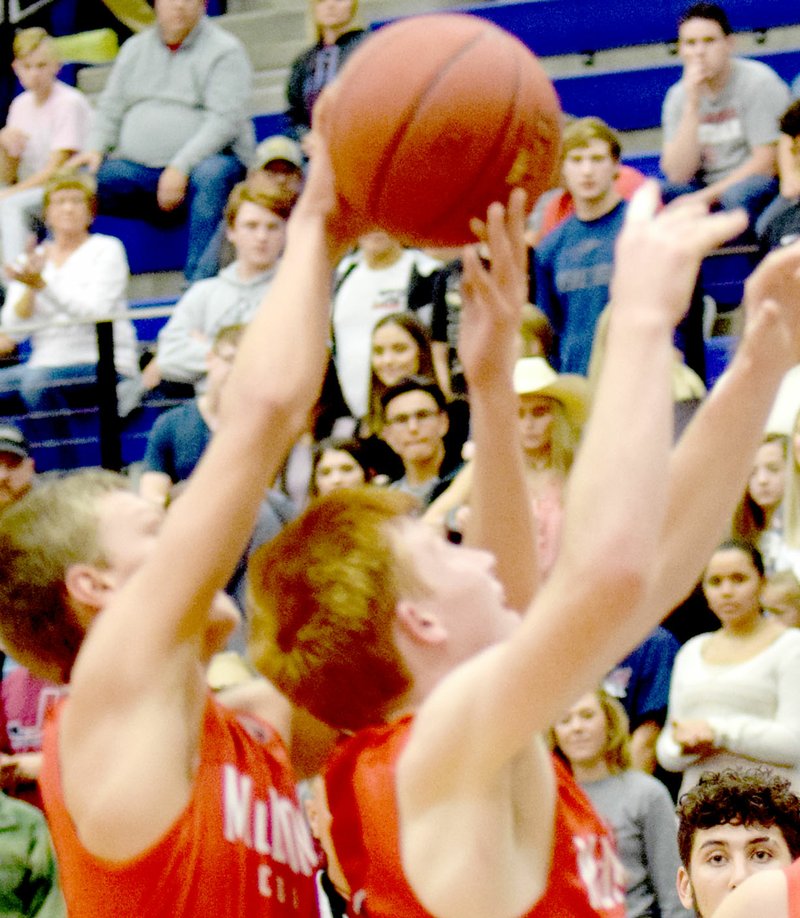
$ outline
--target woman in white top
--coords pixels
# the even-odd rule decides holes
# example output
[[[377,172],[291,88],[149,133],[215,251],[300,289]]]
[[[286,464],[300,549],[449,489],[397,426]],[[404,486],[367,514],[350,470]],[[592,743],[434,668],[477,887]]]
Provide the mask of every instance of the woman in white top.
[[[721,629],[694,637],[679,651],[673,668],[667,722],[657,742],[657,759],[666,770],[684,773],[681,793],[694,785],[702,771],[762,763],[790,777],[796,790],[800,785],[800,630],[788,629],[775,618],[763,615],[758,599],[763,581],[763,563],[757,550],[744,541],[732,540],[723,543],[713,555],[704,574],[703,587],[709,606],[721,623]]]
[[[46,326],[30,333],[31,353],[26,363],[0,371],[0,388],[16,388],[30,411],[52,411],[70,407],[58,383],[69,380],[93,378],[99,358],[95,323],[73,324],[73,320],[103,318],[124,313],[127,307],[126,297],[129,272],[124,246],[117,238],[89,232],[95,211],[95,192],[92,181],[81,174],[56,175],[44,189],[44,209],[49,238],[35,250],[5,269],[10,281],[2,314],[3,329],[13,338],[20,339],[27,336],[20,327],[26,323],[47,322]],[[115,320],[114,325],[115,365],[120,378],[135,379],[138,375],[138,356],[135,332],[129,320]]]

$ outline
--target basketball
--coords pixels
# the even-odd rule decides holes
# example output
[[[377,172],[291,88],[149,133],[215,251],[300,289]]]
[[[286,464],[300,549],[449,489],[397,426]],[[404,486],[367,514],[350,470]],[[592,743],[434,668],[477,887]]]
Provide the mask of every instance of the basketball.
[[[552,83],[534,54],[516,38],[491,23],[467,14],[431,14],[402,20],[382,28],[368,37],[343,66],[323,129],[328,142],[337,189],[349,206],[372,226],[385,230],[409,246],[457,246],[475,240],[469,228],[470,217],[485,217],[487,206],[495,200],[506,202],[512,188],[519,185],[527,190],[530,208],[541,193],[551,187],[558,161],[561,123],[560,105]]]

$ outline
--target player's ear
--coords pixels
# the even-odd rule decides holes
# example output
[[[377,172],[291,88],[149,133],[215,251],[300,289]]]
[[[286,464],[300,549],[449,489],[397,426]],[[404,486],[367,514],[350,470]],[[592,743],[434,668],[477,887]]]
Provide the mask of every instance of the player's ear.
[[[438,644],[443,642],[447,636],[446,630],[440,620],[424,603],[401,599],[396,605],[396,617],[402,631],[415,643],[430,644]]]
[[[694,894],[692,884],[688,872],[682,864],[678,869],[676,885],[679,897],[682,904],[686,909],[691,910],[694,908]]]
[[[81,623],[88,625],[93,617],[103,608],[108,599],[108,592],[112,586],[109,575],[97,567],[87,564],[73,564],[68,567],[65,574],[65,586],[69,597],[80,619],[82,609],[87,611],[87,620]]]

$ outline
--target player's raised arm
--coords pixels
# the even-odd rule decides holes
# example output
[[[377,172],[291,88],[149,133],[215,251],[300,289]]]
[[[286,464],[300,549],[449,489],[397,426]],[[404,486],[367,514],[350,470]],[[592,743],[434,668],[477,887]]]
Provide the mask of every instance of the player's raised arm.
[[[215,600],[250,537],[259,503],[301,429],[320,389],[327,358],[328,307],[332,267],[347,239],[334,226],[336,207],[325,149],[314,154],[307,186],[288,227],[286,251],[275,280],[241,344],[223,396],[218,427],[186,489],[169,512],[153,546],[134,573],[118,587],[93,624],[73,668],[70,700],[61,723],[60,756],[66,802],[89,848],[113,858],[133,855],[168,826],[188,800],[196,760],[200,726],[205,700],[203,664],[230,632],[229,614]],[[135,834],[128,814],[138,814]]]
[[[733,362],[702,405],[675,448],[670,466],[670,497],[659,560],[659,571],[651,598],[654,617],[663,617],[692,589],[726,527],[749,474],[779,383],[785,373],[800,360],[800,243],[773,252],[763,260],[745,284],[746,325]]]
[[[653,624],[642,609],[653,576],[666,508],[668,463],[672,432],[672,411],[669,380],[672,355],[671,334],[689,297],[702,256],[741,227],[739,215],[708,215],[701,206],[656,213],[657,191],[650,185],[634,201],[618,244],[606,361],[583,443],[567,489],[565,532],[557,565],[513,637],[445,680],[421,711],[416,732],[427,737],[421,748],[439,734],[443,746],[457,734],[459,748],[481,748],[479,767],[491,770],[508,761],[537,731],[545,729],[581,691],[587,691]]]
[[[538,585],[533,514],[526,484],[517,421],[517,399],[512,384],[522,306],[527,301],[527,248],[525,242],[525,194],[515,190],[506,213],[498,204],[490,207],[484,231],[492,260],[488,269],[483,266],[474,247],[465,249],[462,286],[463,310],[459,336],[459,353],[469,387],[471,424],[475,453],[472,466],[471,513],[465,541],[487,549],[495,555],[497,575],[506,592],[506,600],[512,609],[523,611],[531,600]]]

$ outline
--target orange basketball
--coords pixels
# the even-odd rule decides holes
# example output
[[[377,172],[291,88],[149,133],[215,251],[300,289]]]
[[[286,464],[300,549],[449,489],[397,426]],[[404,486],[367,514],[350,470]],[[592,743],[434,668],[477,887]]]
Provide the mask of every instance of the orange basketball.
[[[350,57],[338,77],[338,89],[326,118],[326,132],[338,190],[355,212],[409,245],[456,246],[473,240],[468,223],[472,216],[485,217],[487,206],[495,200],[506,201],[513,186],[526,188],[530,206],[552,183],[559,152],[561,110],[553,85],[533,53],[509,33],[478,17],[461,14],[432,14],[402,20],[375,31]]]

